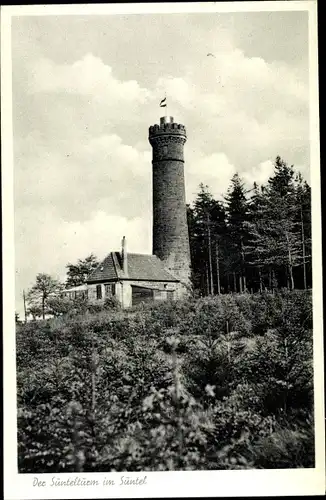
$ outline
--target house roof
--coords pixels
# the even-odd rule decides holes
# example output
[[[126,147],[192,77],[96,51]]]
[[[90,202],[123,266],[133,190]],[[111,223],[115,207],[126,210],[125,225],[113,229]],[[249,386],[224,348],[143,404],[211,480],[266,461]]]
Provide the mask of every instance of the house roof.
[[[88,279],[88,283],[106,280],[115,280],[122,279],[146,281],[153,281],[176,282],[180,281],[176,278],[165,269],[161,260],[154,255],[128,253],[128,275],[125,275],[122,269],[122,260],[120,252],[111,252],[91,274]]]
[[[95,268],[89,276],[87,282],[91,282],[98,281],[105,279],[109,280],[113,280],[118,278],[118,273],[117,275],[116,267],[113,260],[113,252],[111,252],[100,264],[97,268]]]

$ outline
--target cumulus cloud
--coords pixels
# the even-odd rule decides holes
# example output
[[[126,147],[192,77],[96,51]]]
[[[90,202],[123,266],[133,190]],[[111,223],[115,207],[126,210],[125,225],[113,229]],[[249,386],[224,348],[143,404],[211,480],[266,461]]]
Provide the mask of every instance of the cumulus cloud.
[[[68,262],[73,263],[93,252],[100,259],[105,257],[111,250],[120,250],[122,236],[126,235],[128,248],[132,252],[151,253],[151,219],[142,217],[127,218],[120,215],[110,215],[103,211],[95,211],[89,214],[89,218],[82,222],[78,221],[70,222],[58,218],[50,211],[43,211],[27,208],[16,214],[15,240],[16,244],[16,286],[17,306],[21,306],[20,302],[22,290],[32,286],[37,273],[46,272],[62,280],[65,280],[65,267]],[[27,263],[26,253],[29,257]]]
[[[214,57],[208,57],[181,78],[165,77],[159,79],[158,86],[165,87],[173,102],[172,107],[188,126],[189,134],[188,146],[191,152],[204,148],[205,155],[223,151],[240,171],[250,168],[265,157],[274,157],[281,153],[292,157],[295,162],[299,159],[297,151],[307,145],[308,129],[308,105],[309,91],[306,83],[300,79],[296,71],[283,63],[275,61],[267,63],[262,57],[247,57],[239,48],[214,50]]]
[[[223,153],[214,153],[214,154],[197,158],[191,159],[188,167],[186,170],[186,193],[187,201],[192,202],[199,190],[199,184],[202,183],[208,186],[211,193],[216,197],[221,198],[226,192],[230,182],[230,180],[236,171],[235,166],[231,164],[227,156]]]
[[[16,207],[32,207],[40,209],[51,206],[52,210],[59,216],[67,220],[83,220],[88,218],[90,212],[100,209],[112,214],[121,214],[127,217],[138,215],[146,216],[149,210],[151,183],[151,157],[149,151],[140,151],[129,145],[123,143],[121,138],[115,134],[91,138],[83,144],[71,141],[61,142],[58,148],[47,149],[47,143],[43,141],[38,133],[34,137],[28,136],[17,145],[15,179],[15,189]],[[30,148],[34,143],[34,151]]]
[[[253,183],[255,182],[259,185],[265,184],[269,178],[273,175],[274,169],[274,163],[270,160],[266,160],[258,165],[253,167],[251,171],[243,172],[241,176],[243,180],[244,180],[248,187],[252,187]]]
[[[137,102],[144,103],[150,96],[149,91],[143,88],[142,89],[136,80],[122,81],[114,77],[112,67],[103,63],[101,59],[91,54],[86,54],[82,59],[77,61],[70,65],[66,64],[56,64],[52,61],[46,58],[39,59],[30,65],[30,72],[29,85],[28,89],[30,93],[43,92],[67,92],[73,94],[77,94],[88,95],[95,99],[109,98],[113,102],[121,101],[131,103]]]

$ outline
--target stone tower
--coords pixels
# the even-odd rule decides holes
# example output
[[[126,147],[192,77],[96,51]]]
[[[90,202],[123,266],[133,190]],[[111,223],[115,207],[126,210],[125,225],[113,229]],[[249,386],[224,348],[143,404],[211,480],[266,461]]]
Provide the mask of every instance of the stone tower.
[[[186,131],[185,126],[174,122],[172,117],[162,117],[159,124],[149,127],[149,140],[153,151],[152,168],[153,190],[153,254],[160,258],[164,263],[166,268],[181,282],[180,295],[188,293],[191,287],[190,276],[190,253],[185,196],[184,165],[184,145],[186,141]]]

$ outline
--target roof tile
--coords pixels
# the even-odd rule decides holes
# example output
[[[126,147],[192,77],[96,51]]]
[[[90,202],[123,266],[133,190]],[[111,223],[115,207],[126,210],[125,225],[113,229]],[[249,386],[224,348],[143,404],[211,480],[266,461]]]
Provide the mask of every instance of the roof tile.
[[[128,253],[128,276],[125,277],[122,270],[122,263],[121,254],[118,252],[111,252],[91,274],[87,282],[94,282],[104,280],[113,280],[122,279],[150,281],[170,281],[177,282],[179,280],[166,270],[161,260],[154,255]]]

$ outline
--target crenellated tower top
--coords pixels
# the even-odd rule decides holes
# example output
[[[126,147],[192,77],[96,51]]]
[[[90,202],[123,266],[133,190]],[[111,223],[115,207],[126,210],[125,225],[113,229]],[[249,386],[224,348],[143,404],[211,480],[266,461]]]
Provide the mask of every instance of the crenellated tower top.
[[[167,135],[172,135],[179,136],[183,137],[183,143],[185,143],[187,138],[186,133],[186,129],[184,125],[176,123],[175,124],[172,116],[166,117],[160,117],[160,125],[156,124],[149,127],[149,141],[153,146],[153,143],[157,137],[163,137]]]

